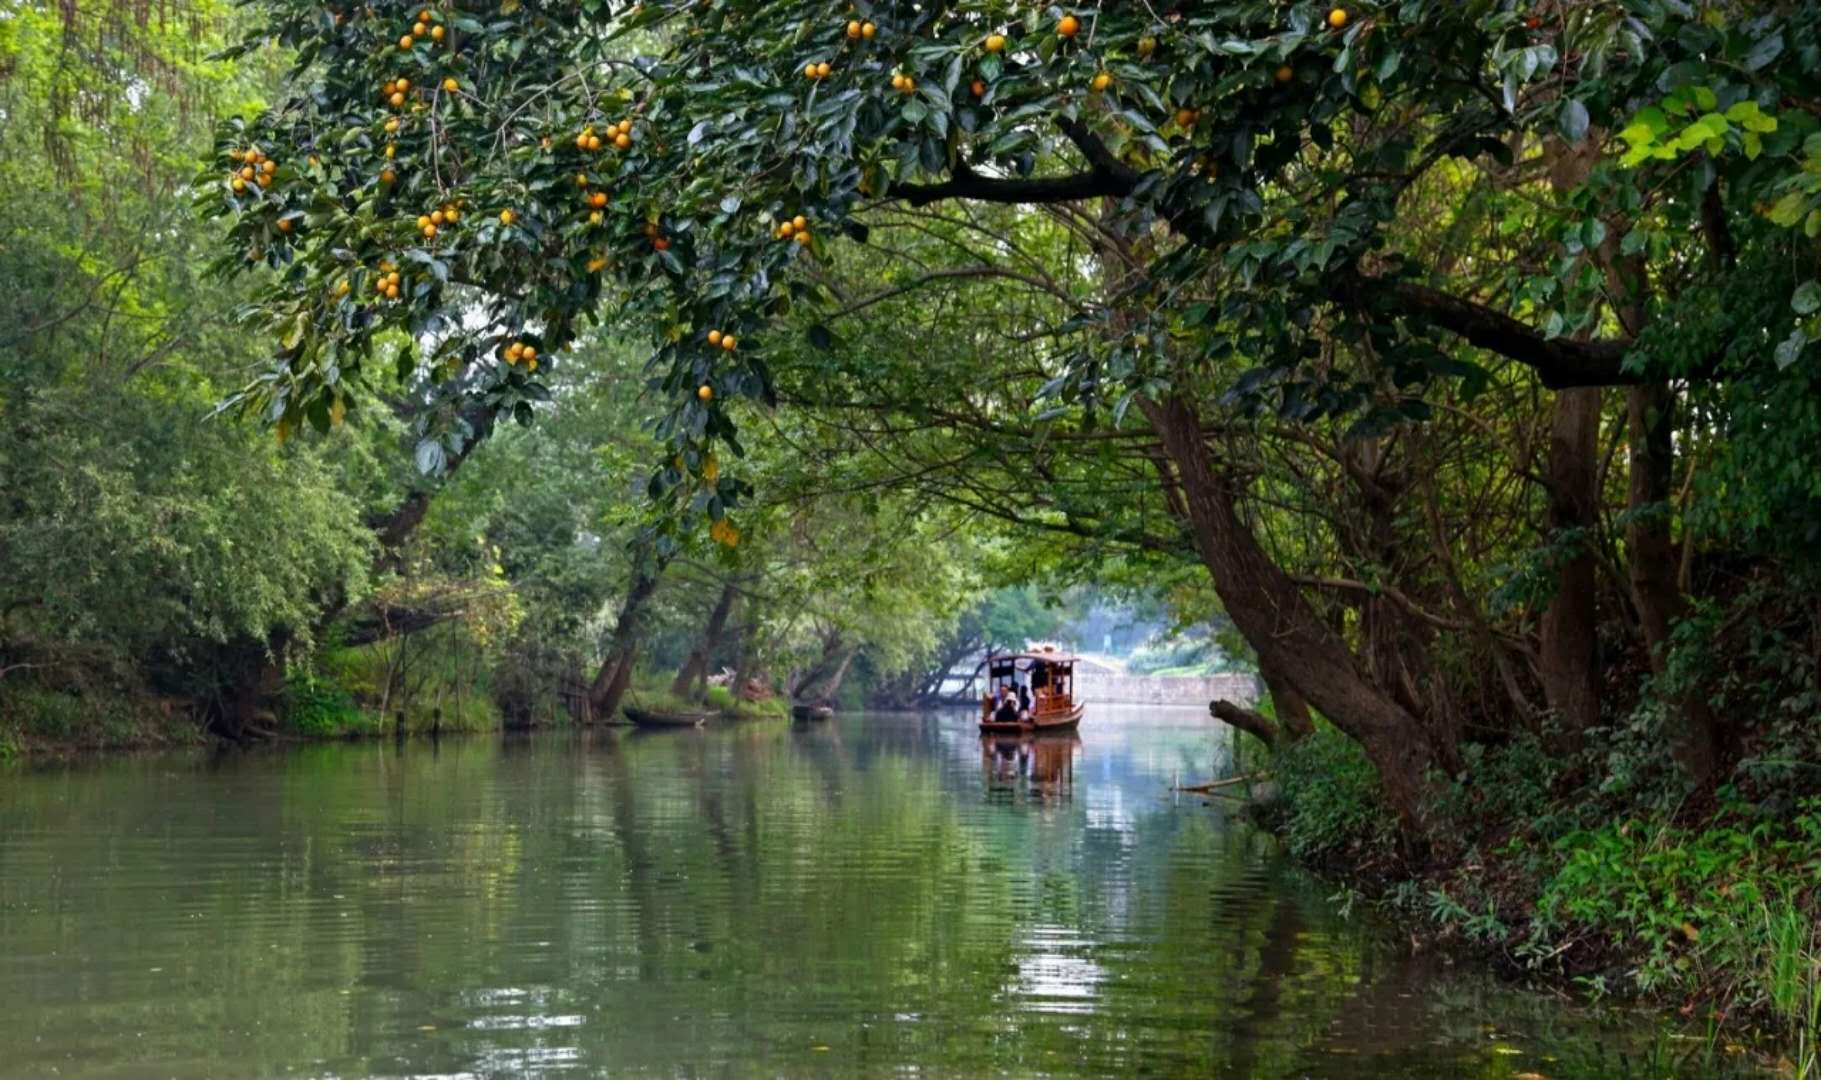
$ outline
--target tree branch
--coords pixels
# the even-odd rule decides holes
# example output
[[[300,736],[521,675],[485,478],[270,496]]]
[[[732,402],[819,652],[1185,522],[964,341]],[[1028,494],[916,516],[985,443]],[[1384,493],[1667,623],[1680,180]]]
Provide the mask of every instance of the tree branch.
[[[1004,204],[1041,204],[1129,194],[1132,184],[1123,178],[1090,171],[1055,177],[1027,178],[1000,178],[981,175],[958,165],[952,177],[939,183],[897,185],[888,190],[889,197],[900,199],[915,207],[954,198]]]
[[[1642,374],[1623,367],[1630,341],[1552,338],[1494,308],[1412,282],[1370,278],[1349,269],[1334,285],[1335,298],[1350,299],[1408,318],[1421,320],[1460,336],[1472,344],[1533,368],[1547,388],[1556,389],[1585,386],[1630,385],[1645,381]],[[917,207],[945,199],[967,199],[994,203],[1039,204],[1131,195],[1141,175],[1117,159],[1093,133],[1078,122],[1063,122],[1063,132],[1089,162],[1089,170],[1058,177],[1019,179],[984,176],[958,162],[950,179],[938,183],[895,186],[887,194]],[[1207,238],[1190,229],[1185,232],[1191,242],[1206,246]]]
[[[1418,283],[1354,276],[1339,283],[1338,294],[1404,317],[1421,320],[1462,337],[1472,344],[1528,366],[1536,372],[1546,387],[1553,389],[1590,386],[1629,385],[1645,381],[1642,373],[1626,370],[1622,364],[1631,343],[1618,340],[1582,340],[1546,337],[1535,329],[1495,309]]]

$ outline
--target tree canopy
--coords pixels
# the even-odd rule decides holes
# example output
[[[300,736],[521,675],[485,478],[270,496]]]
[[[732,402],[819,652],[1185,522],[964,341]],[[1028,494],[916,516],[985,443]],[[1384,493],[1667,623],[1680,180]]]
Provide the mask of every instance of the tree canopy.
[[[1279,699],[1305,699],[1366,748],[1407,822],[1420,819],[1425,771],[1453,765],[1470,714],[1530,710],[1514,662],[1535,672],[1551,712],[1584,730],[1599,711],[1596,583],[1604,571],[1658,683],[1671,687],[1671,631],[1689,612],[1686,550],[1704,521],[1733,543],[1788,551],[1773,518],[1813,530],[1806,349],[1821,309],[1812,239],[1821,228],[1815,81],[1821,17],[1807,6],[1636,0],[1621,3],[1143,4],[1084,10],[992,0],[938,4],[682,3],[325,6],[280,0],[247,47],[276,40],[297,58],[283,101],[223,128],[197,198],[232,223],[223,268],[269,267],[251,315],[275,359],[238,397],[288,433],[307,421],[325,429],[402,378],[424,395],[417,460],[430,473],[461,457],[497,415],[530,417],[591,320],[641,327],[652,343],[646,387],[662,408],[647,490],[664,508],[705,512],[725,547],[742,535],[727,515],[749,497],[751,402],[906,414],[914,426],[835,425],[840,461],[898,459],[876,479],[1089,545],[1197,558]],[[1698,693],[1670,692],[1671,740],[1691,778],[1711,783],[1717,730]],[[1700,511],[1678,496],[1678,441],[1711,447]],[[1474,573],[1498,579],[1534,625],[1505,626],[1469,593]],[[1626,447],[1623,516],[1611,517],[1602,432]],[[993,300],[926,310],[924,298],[978,279],[996,284]],[[909,366],[879,347],[903,325],[920,335]],[[934,354],[972,359],[968,373],[916,369]],[[1624,387],[1624,419],[1606,417],[1601,387]],[[1445,664],[1438,631],[1475,643]],[[1463,671],[1483,688],[1470,708],[1458,696]]]

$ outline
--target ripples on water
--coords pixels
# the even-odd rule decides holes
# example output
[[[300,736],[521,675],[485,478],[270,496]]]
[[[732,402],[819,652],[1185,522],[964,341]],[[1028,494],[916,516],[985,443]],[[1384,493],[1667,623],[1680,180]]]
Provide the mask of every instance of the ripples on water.
[[[1101,709],[1074,739],[1022,748],[982,746],[966,717],[845,716],[826,724],[756,723],[697,731],[556,733],[525,739],[331,745],[206,757],[137,757],[64,768],[0,772],[0,1076],[507,1076],[529,1074],[795,1075],[1650,1076],[1711,1071],[1700,1041],[1631,1014],[1594,1013],[1409,960],[1380,945],[1222,806],[1172,796],[1171,781],[1206,778],[1227,750],[1204,712]]]

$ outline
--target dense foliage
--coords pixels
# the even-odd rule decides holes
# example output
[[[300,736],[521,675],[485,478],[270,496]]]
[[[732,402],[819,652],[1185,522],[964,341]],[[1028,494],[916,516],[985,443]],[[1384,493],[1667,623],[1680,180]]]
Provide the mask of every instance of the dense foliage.
[[[241,733],[286,684],[271,671],[325,640],[378,707],[430,724],[485,689],[507,722],[597,718],[674,667],[669,694],[700,700],[711,672],[805,700],[841,700],[851,671],[893,702],[918,701],[971,649],[1046,630],[1045,612],[1073,584],[1166,603],[1176,626],[1219,626],[1222,652],[1256,664],[1268,702],[1214,702],[1214,714],[1273,746],[1292,801],[1292,842],[1433,875],[1493,864],[1495,881],[1467,904],[1449,878],[1432,906],[1492,941],[1524,920],[1551,938],[1524,961],[1570,967],[1597,940],[1646,958],[1633,983],[1705,979],[1684,946],[1741,910],[1708,902],[1743,858],[1780,883],[1764,926],[1812,925],[1812,800],[1821,790],[1821,632],[1812,542],[1821,526],[1821,427],[1811,342],[1821,338],[1821,10],[1812,5],[1644,0],[1101,5],[746,2],[340,4],[275,0],[252,10],[245,40],[186,86],[290,65],[268,108],[213,90],[208,111],[223,116],[187,194],[207,217],[146,234],[184,253],[131,303],[137,317],[34,330],[35,351],[6,353],[6,459],[33,462],[0,536],[23,560],[83,556],[7,587],[6,661],[39,664],[57,633],[120,638],[126,656],[189,634],[221,647],[224,729]],[[74,215],[57,235],[21,212],[6,272],[39,287],[21,306],[26,327],[72,279],[104,297],[132,250],[83,231],[92,203],[47,198],[114,167],[95,135],[91,169],[52,163],[6,182]],[[121,328],[153,326],[207,361],[189,382],[93,380],[122,356]],[[13,92],[52,107],[62,98],[32,74],[52,70],[49,13],[8,30]],[[38,384],[117,413],[96,432],[67,423],[36,457]],[[164,623],[106,625],[99,611],[116,551]],[[280,449],[237,427],[166,422],[220,396],[274,428]],[[109,83],[135,125],[158,116],[129,77]],[[53,581],[68,610],[34,622],[32,588]],[[197,279],[195,250],[225,232],[217,279]],[[181,446],[123,450],[144,430],[189,432]],[[1766,937],[1752,932],[1723,966],[1760,966]],[[201,326],[245,297],[240,331]],[[179,184],[146,197],[169,214]]]

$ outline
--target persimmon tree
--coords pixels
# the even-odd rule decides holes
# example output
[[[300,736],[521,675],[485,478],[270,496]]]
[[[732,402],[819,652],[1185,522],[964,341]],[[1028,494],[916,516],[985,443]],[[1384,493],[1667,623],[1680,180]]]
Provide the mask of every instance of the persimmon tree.
[[[238,397],[288,433],[307,421],[325,429],[393,379],[424,381],[438,408],[423,411],[419,463],[432,472],[485,432],[475,416],[530,415],[547,371],[591,319],[631,319],[651,332],[650,390],[667,403],[649,492],[667,506],[702,510],[728,544],[744,481],[720,456],[740,454],[740,403],[772,401],[776,337],[828,300],[827,267],[862,250],[874,209],[955,201],[1096,208],[1079,219],[1100,284],[1039,351],[1049,399],[1125,424],[1140,414],[1160,438],[1159,474],[1236,624],[1272,672],[1364,744],[1406,820],[1419,820],[1424,770],[1450,756],[1420,705],[1380,686],[1260,545],[1242,505],[1247,482],[1203,436],[1207,409],[1272,412],[1298,424],[1348,419],[1361,439],[1428,420],[1432,386],[1478,387],[1492,366],[1515,365],[1549,389],[1629,386],[1630,590],[1654,659],[1682,608],[1666,518],[1679,387],[1775,383],[1820,333],[1812,238],[1821,231],[1816,79],[1821,17],[1807,5],[1634,3],[1126,4],[1077,9],[1016,3],[746,3],[325,5],[279,0],[262,35],[296,50],[293,94],[267,112],[224,127],[199,197],[232,219],[226,267],[268,266],[270,284],[252,315],[274,346],[273,365]],[[1448,193],[1468,203],[1499,193],[1509,204],[1499,231],[1532,240],[1510,259],[1483,235],[1448,235]],[[1685,701],[1689,770],[1701,776],[1705,719]],[[1574,435],[1560,474],[1570,487],[1587,440]],[[1571,529],[1586,500],[1562,499],[1560,526]],[[828,329],[809,319],[808,342],[827,343]],[[1583,631],[1591,611],[1561,613]]]

